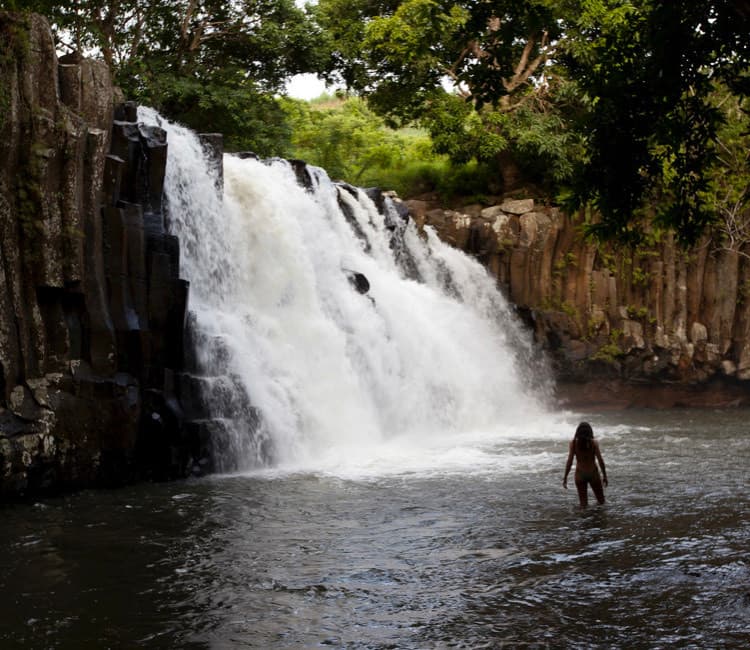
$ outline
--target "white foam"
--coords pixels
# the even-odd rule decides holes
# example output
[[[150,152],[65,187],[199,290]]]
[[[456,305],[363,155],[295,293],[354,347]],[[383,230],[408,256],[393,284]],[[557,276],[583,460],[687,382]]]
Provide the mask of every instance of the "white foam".
[[[438,471],[475,471],[520,466],[512,447],[516,442],[570,438],[570,422],[545,408],[546,377],[531,361],[533,345],[489,276],[476,261],[444,244],[430,231],[423,239],[411,223],[394,244],[391,233],[394,223],[404,227],[397,214],[382,215],[364,192],[340,191],[321,170],[311,169],[315,191],[307,191],[298,184],[292,167],[281,161],[270,164],[225,155],[223,201],[197,138],[186,129],[168,123],[152,111],[141,109],[140,119],[167,128],[170,153],[165,187],[172,231],[181,238],[183,274],[191,283],[191,310],[206,341],[221,341],[227,352],[226,369],[262,414],[262,430],[253,434],[271,442],[274,464],[283,471],[317,471],[343,476]],[[259,446],[238,444],[230,468],[257,468],[260,460]],[[356,292],[346,276],[351,270],[366,275],[370,285],[368,296]],[[238,417],[232,423],[239,440],[248,438],[248,424]],[[211,369],[212,353],[204,349],[203,365]],[[419,281],[407,271],[403,258],[419,273]]]

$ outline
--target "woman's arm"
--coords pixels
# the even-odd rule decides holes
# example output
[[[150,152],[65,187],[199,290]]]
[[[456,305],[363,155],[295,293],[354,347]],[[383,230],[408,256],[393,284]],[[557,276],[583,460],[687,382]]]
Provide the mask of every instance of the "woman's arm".
[[[566,464],[564,477],[563,482],[563,487],[567,490],[567,481],[569,473],[571,469],[574,455],[574,442],[572,439],[569,445],[569,452]]]
[[[602,481],[604,486],[608,486],[608,482],[605,465],[603,458],[601,454],[598,442],[594,441],[595,456],[597,460],[601,470],[602,474]]]

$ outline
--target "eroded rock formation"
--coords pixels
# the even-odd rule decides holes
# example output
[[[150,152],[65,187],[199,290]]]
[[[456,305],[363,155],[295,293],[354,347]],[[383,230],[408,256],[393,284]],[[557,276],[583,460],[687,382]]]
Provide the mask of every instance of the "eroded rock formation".
[[[94,485],[114,485],[140,477],[180,476],[190,469],[196,442],[187,438],[175,389],[175,373],[183,367],[183,334],[188,294],[188,284],[179,278],[179,245],[166,231],[160,202],[167,148],[164,132],[137,126],[134,106],[121,105],[105,64],[72,56],[58,61],[47,21],[35,15],[24,17],[0,12],[0,104],[0,438],[0,496]]]
[[[432,225],[444,240],[472,254],[484,264],[535,331],[536,337],[549,351],[565,394],[579,404],[663,406],[749,403],[750,390],[750,259],[743,252],[719,249],[706,240],[691,250],[682,250],[669,235],[635,249],[595,245],[581,236],[581,217],[566,215],[556,208],[537,204],[533,199],[507,199],[489,207],[474,205],[455,210],[440,209],[425,201],[406,202],[419,226]]]

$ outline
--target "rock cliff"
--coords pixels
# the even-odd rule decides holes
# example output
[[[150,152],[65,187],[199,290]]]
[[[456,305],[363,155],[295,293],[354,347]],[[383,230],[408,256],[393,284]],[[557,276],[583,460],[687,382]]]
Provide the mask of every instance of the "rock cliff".
[[[414,200],[406,202],[419,227],[433,226],[442,239],[475,256],[483,263],[534,330],[537,339],[549,352],[560,384],[562,396],[576,405],[653,406],[745,404],[750,402],[750,260],[745,251],[721,249],[707,240],[689,250],[681,249],[668,234],[637,248],[597,245],[581,236],[582,215],[566,215],[556,208],[538,204],[532,199],[505,199],[492,206],[471,205],[455,210],[436,208],[430,201]]]
[[[183,475],[191,466],[198,442],[187,434],[175,388],[175,374],[183,368],[183,336],[188,294],[188,284],[179,278],[179,245],[166,231],[160,202],[167,147],[164,132],[137,126],[134,106],[120,104],[106,65],[74,56],[57,59],[49,27],[43,18],[0,13],[0,332],[0,497],[95,485],[113,485],[144,477],[162,478]]]

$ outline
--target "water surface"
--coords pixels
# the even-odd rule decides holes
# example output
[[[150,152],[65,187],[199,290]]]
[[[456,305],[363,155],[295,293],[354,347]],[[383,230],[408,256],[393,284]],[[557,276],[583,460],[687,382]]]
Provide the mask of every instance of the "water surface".
[[[74,495],[2,508],[0,536],[0,643],[1,647],[286,648],[332,647],[365,648],[520,647],[745,647],[750,638],[750,500],[747,495],[749,446],[747,410],[636,412],[588,416],[600,441],[610,476],[607,505],[578,510],[575,489],[561,489],[567,441],[579,416],[564,418],[569,430],[492,437],[491,432],[416,452],[403,445],[387,449],[369,463],[338,464],[323,470],[229,476]]]

